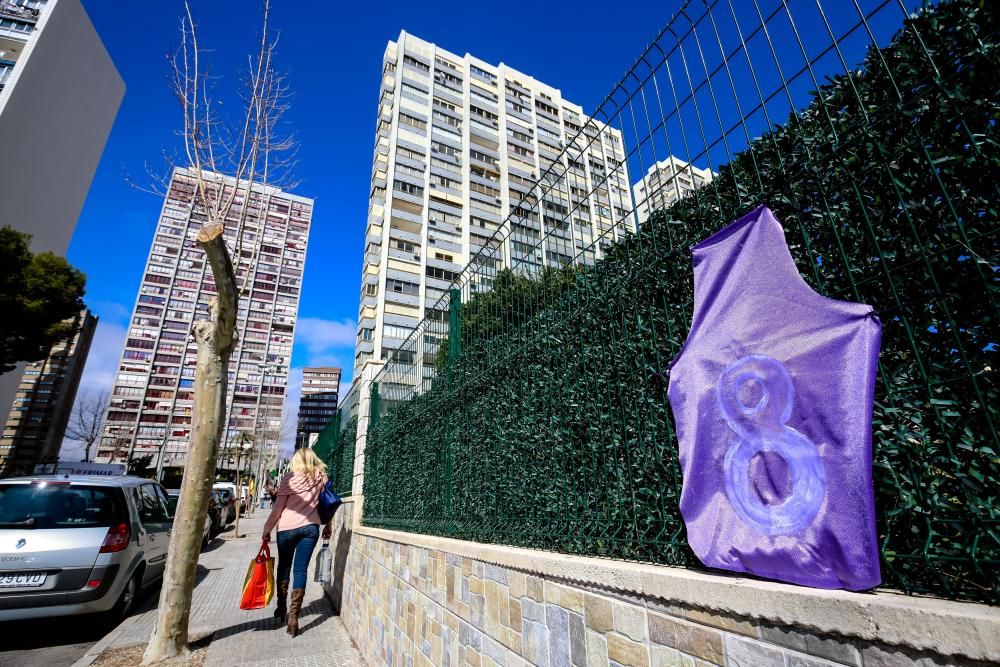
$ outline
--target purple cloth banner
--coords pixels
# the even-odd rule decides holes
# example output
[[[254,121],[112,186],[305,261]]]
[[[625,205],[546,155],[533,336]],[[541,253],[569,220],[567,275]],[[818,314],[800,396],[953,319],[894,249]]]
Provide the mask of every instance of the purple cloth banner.
[[[868,589],[881,583],[872,486],[872,407],[882,325],[870,306],[827,299],[813,291],[800,276],[786,245],[782,228],[768,207],[761,206],[692,248],[696,305],[689,337],[671,366],[669,396],[679,439],[683,484],[680,506],[691,546],[704,565],[820,588]]]

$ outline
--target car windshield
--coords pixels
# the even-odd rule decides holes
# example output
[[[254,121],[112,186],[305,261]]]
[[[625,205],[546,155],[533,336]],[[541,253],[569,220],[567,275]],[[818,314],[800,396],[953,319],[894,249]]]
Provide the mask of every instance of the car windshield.
[[[62,484],[33,483],[29,484],[0,484],[0,530],[30,528],[47,529],[109,527],[120,516],[118,494],[114,488]]]

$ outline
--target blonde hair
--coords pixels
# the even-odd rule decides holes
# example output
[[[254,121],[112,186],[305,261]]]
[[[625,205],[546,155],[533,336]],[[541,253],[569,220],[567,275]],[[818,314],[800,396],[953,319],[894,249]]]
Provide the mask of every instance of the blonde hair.
[[[326,474],[326,464],[308,447],[303,447],[295,451],[290,463],[290,468],[293,473],[306,475],[310,477],[316,476],[317,471],[323,474]]]

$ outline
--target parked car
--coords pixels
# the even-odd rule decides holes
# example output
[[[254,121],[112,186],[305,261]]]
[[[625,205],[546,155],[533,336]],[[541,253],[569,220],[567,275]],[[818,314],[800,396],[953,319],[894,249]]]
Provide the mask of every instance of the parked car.
[[[202,545],[202,549],[207,548],[210,542],[214,537],[216,533],[213,533],[213,528],[216,522],[211,505],[211,497],[210,500],[210,506],[206,513],[203,530]],[[175,489],[167,490],[172,515],[176,516],[178,506],[180,499],[180,490]],[[218,509],[215,514],[218,515]]]
[[[0,479],[0,621],[101,612],[120,619],[128,614],[138,593],[162,579],[172,528],[172,516],[166,491],[155,481],[130,476],[106,477],[50,475]]]
[[[222,505],[222,509],[220,523],[223,529],[236,521],[236,510],[235,485],[225,485],[221,486],[217,485],[212,489],[219,494]]]
[[[210,496],[209,503],[209,514],[212,519],[212,525],[210,533],[210,539],[214,539],[217,535],[223,531],[223,515],[227,510],[219,492],[213,489]]]

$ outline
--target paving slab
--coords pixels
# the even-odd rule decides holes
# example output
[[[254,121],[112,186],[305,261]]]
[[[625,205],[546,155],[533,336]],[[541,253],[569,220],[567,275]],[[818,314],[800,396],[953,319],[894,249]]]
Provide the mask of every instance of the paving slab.
[[[193,596],[189,635],[193,638],[209,634],[213,636],[205,663],[206,667],[344,667],[365,665],[319,584],[309,581],[300,618],[300,635],[292,639],[286,632],[285,626],[273,618],[274,604],[263,610],[245,611],[239,609],[239,601],[248,565],[259,549],[261,534],[267,511],[258,510],[253,516],[240,519],[240,530],[246,537],[236,538],[234,529],[222,534],[199,557],[198,577]],[[87,667],[105,650],[147,643],[155,623],[158,591],[146,607],[127,619],[95,645],[73,667]],[[276,544],[271,542],[272,554],[276,556]]]

